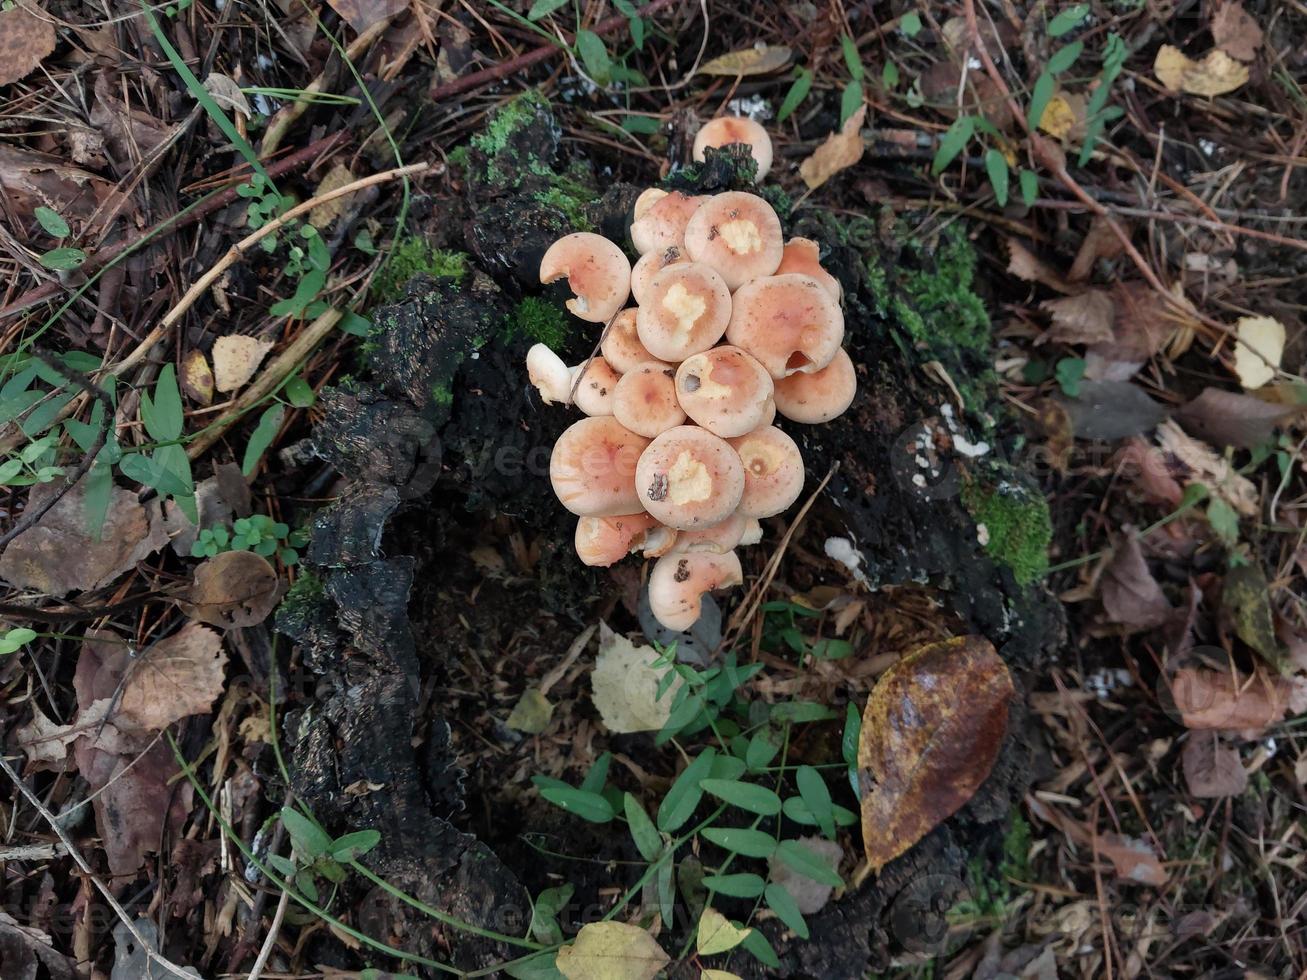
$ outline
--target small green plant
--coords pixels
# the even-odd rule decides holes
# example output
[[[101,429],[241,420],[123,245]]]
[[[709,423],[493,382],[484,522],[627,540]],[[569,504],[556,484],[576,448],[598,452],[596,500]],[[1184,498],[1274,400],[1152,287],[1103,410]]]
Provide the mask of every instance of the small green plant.
[[[39,634],[30,628],[20,627],[9,630],[0,636],[0,656],[12,654],[36,638]]]
[[[851,78],[843,90],[841,101],[840,121],[842,125],[854,114],[863,103],[865,98],[864,84],[865,72],[856,43],[850,35],[844,34],[841,38],[843,57]]]
[[[490,0],[496,8],[547,38],[552,43],[557,43],[557,37],[539,26],[538,22],[572,3],[575,7],[578,26],[571,51],[578,58],[586,73],[597,85],[606,86],[614,82],[643,85],[647,81],[641,73],[626,66],[624,57],[612,57],[603,39],[593,31],[580,27],[581,12],[574,0],[535,0],[525,17],[496,0]],[[643,48],[647,26],[631,0],[613,0],[613,5],[626,18],[634,47],[639,51]]]
[[[38,259],[43,267],[53,271],[66,271],[79,267],[86,259],[86,253],[80,248],[60,246],[41,254]],[[72,233],[69,225],[56,211],[44,206],[38,206],[34,211],[35,217],[43,229],[53,237],[61,240],[66,238]]]
[[[226,551],[251,551],[263,557],[271,557],[275,554],[285,565],[295,566],[299,559],[298,550],[308,543],[308,533],[301,529],[291,530],[287,524],[273,521],[268,515],[256,515],[236,519],[230,529],[220,526],[201,530],[191,548],[191,557],[208,558]]]
[[[291,807],[283,807],[278,815],[292,842],[292,857],[269,854],[267,860],[276,871],[287,879],[294,882],[299,891],[314,902],[320,901],[317,879],[325,879],[333,885],[332,891],[347,879],[346,866],[373,849],[380,843],[381,835],[375,830],[366,830],[349,833],[334,839],[316,823]]]

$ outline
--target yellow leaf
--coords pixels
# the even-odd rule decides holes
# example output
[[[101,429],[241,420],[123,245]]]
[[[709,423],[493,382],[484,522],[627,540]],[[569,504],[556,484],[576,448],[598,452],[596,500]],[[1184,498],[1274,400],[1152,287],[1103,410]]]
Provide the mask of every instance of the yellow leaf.
[[[816,151],[800,165],[800,175],[810,189],[820,186],[836,173],[858,162],[864,152],[864,145],[860,131],[866,114],[865,104],[852,114],[837,133],[832,133]]]
[[[660,730],[667,722],[676,693],[683,682],[678,676],[662,697],[657,696],[659,685],[670,667],[652,667],[659,654],[651,646],[635,646],[625,637],[613,631],[603,624],[600,631],[599,651],[591,679],[593,701],[606,728],[615,733],[629,733]]]
[[[1086,100],[1083,95],[1059,92],[1050,99],[1039,122],[1039,129],[1060,140],[1073,139],[1083,135],[1083,128],[1086,109]]]
[[[738,76],[766,74],[781,70],[789,64],[792,53],[790,48],[785,46],[771,46],[760,43],[750,48],[735,51],[719,56],[702,65],[699,70],[699,74],[727,76]]]
[[[216,387],[219,392],[228,393],[241,387],[249,381],[268,352],[273,346],[273,342],[248,336],[235,334],[219,337],[211,350]]]
[[[705,907],[697,926],[696,951],[702,955],[712,955],[728,951],[743,942],[753,930],[748,928],[740,928],[736,926],[720,913],[710,907]]]
[[[204,353],[193,347],[184,357],[181,364],[180,379],[183,390],[193,400],[201,405],[206,406],[212,403],[214,392],[214,377]]]
[[[525,690],[507,720],[508,727],[514,730],[530,734],[540,734],[549,725],[555,707],[538,688],[532,687]]]
[[[636,926],[618,922],[594,922],[583,926],[573,944],[559,950],[555,966],[567,980],[651,980],[666,966],[670,959],[648,932]]]
[[[1234,369],[1242,385],[1249,390],[1259,388],[1273,379],[1281,362],[1286,341],[1286,329],[1280,321],[1268,316],[1249,316],[1240,318],[1236,325],[1237,342],[1234,351]]]
[[[1248,82],[1249,70],[1220,49],[1213,49],[1200,61],[1194,61],[1172,45],[1163,45],[1155,56],[1154,73],[1167,88],[1195,95],[1211,97],[1231,92]]]
[[[743,980],[738,975],[725,970],[711,969],[706,969],[702,971],[700,980]]]

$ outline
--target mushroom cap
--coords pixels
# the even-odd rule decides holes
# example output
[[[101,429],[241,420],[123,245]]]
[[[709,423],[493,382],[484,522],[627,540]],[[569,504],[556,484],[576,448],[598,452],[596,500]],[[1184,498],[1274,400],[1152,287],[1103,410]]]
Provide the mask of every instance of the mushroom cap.
[[[796,237],[791,239],[784,245],[781,263],[774,274],[779,275],[790,273],[804,274],[813,278],[823,285],[838,303],[842,297],[842,287],[838,279],[825,270],[820,263],[820,249],[818,243],[808,238]]]
[[[693,146],[693,158],[697,161],[704,161],[706,147],[721,147],[735,143],[747,144],[757,165],[756,180],[761,181],[770,170],[773,160],[772,142],[765,128],[753,120],[746,117],[719,117],[705,123],[696,134]]]
[[[772,275],[780,264],[783,252],[783,236],[779,219],[770,204],[758,196],[744,192],[725,192],[712,197],[695,211],[685,230],[685,246],[691,260],[709,265],[719,273],[732,291],[753,279]]]
[[[669,429],[684,424],[687,415],[677,400],[675,371],[671,366],[659,361],[649,361],[636,366],[622,375],[616,386],[613,397],[613,414],[622,425],[640,435],[652,438]]]
[[[649,440],[627,430],[610,415],[581,419],[565,430],[554,445],[550,460],[550,478],[554,491],[565,508],[579,516],[616,516],[637,513],[643,509],[639,494],[636,489],[635,476],[639,459],[649,444]]]
[[[631,281],[631,294],[638,306],[645,304],[648,300],[649,288],[654,277],[666,267],[691,261],[682,246],[670,246],[665,249],[645,252],[632,268]]]
[[[632,216],[633,220],[637,220],[644,216],[655,203],[667,195],[668,191],[655,187],[650,187],[641,192],[634,203]]]
[[[639,307],[636,320],[639,339],[654,358],[670,362],[678,362],[695,353],[709,349],[722,337],[730,320],[732,305],[730,291],[722,277],[710,267],[700,263],[690,262],[667,267],[653,277],[648,292],[647,302]]]
[[[687,223],[707,197],[672,191],[650,201],[641,209],[638,201],[630,231],[631,240],[637,251],[643,254],[653,251],[662,251],[670,247],[682,247]]]
[[[634,483],[642,506],[663,524],[678,530],[697,530],[710,527],[728,518],[737,508],[744,486],[743,468],[738,455],[728,443],[704,429],[687,425],[669,429],[653,439],[640,457],[636,467]]]
[[[769,426],[773,424],[777,414],[774,397],[769,399],[766,408],[762,421],[760,423],[760,427],[765,426]]]
[[[578,518],[574,541],[577,554],[584,564],[594,567],[608,567],[637,550],[648,549],[649,543],[656,543],[659,555],[665,553],[675,542],[676,532],[660,526],[651,515],[642,512],[637,514],[604,517],[584,516]]]
[[[574,388],[573,403],[585,414],[591,416],[604,416],[613,415],[613,397],[620,375],[602,356],[596,356],[571,368],[571,383]]]
[[[602,339],[600,349],[602,355],[613,369],[623,374],[640,364],[656,360],[639,340],[636,323],[638,311],[634,306],[620,312],[612,321]]]
[[[798,373],[776,382],[774,398],[780,414],[793,421],[809,424],[824,423],[839,416],[849,407],[856,393],[857,384],[854,366],[846,351],[841,347],[828,366],[815,373]]]
[[[530,383],[537,388],[545,404],[561,403],[565,405],[571,403],[571,371],[557,354],[544,344],[536,343],[527,351],[526,364]]]
[[[716,435],[727,439],[748,433],[759,426],[769,413],[769,403],[773,396],[773,380],[760,363],[738,347],[722,345],[691,356],[682,362],[675,374],[675,394],[686,414],[696,423]]]
[[[749,546],[757,544],[762,540],[763,534],[763,530],[758,518],[750,517],[746,519],[746,526],[739,542],[739,546]]]
[[[540,266],[540,282],[548,284],[565,277],[575,297],[564,304],[574,315],[586,321],[604,323],[620,310],[627,300],[630,284],[630,263],[617,245],[595,233],[579,232],[567,235],[553,243],[545,253]]]
[[[840,349],[844,331],[844,319],[840,306],[818,280],[806,275],[790,273],[755,280],[744,285],[734,295],[731,321],[726,332],[728,342],[744,349],[756,358],[774,379],[781,379],[797,372],[813,373],[826,367]]]
[[[745,486],[739,509],[740,514],[754,518],[770,517],[783,512],[796,501],[804,486],[805,472],[800,449],[791,437],[774,426],[767,426],[729,441],[741,459],[745,477]]]
[[[702,595],[713,590],[743,584],[742,570],[738,556],[733,551],[722,555],[703,553],[669,554],[656,561],[649,580],[649,596],[650,610],[658,621],[668,629],[683,632],[691,628],[700,616]]]
[[[711,528],[695,531],[681,531],[669,553],[673,554],[690,553],[725,554],[731,551],[739,544],[749,528],[750,519],[737,510],[725,520]]]

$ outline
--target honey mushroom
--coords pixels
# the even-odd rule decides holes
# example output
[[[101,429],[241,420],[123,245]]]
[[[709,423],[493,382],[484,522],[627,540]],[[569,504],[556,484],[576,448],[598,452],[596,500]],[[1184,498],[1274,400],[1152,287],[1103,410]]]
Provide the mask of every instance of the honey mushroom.
[[[770,205],[760,197],[746,192],[725,192],[709,199],[694,212],[685,230],[685,248],[692,261],[706,264],[715,270],[733,292],[750,280],[773,274],[779,266],[783,252],[783,235],[779,219]]]
[[[724,280],[709,266],[693,262],[669,266],[654,276],[649,288],[648,301],[637,309],[636,324],[639,340],[654,358],[674,363],[712,347],[723,336],[731,317],[732,304],[730,292]]]
[[[566,405],[571,403],[572,372],[558,355],[543,343],[536,343],[527,351],[526,364],[530,383],[537,388],[545,404],[561,403]]]
[[[838,303],[842,297],[842,287],[837,279],[823,268],[820,262],[820,250],[818,244],[811,239],[796,237],[789,240],[783,247],[782,261],[774,274],[779,275],[790,273],[797,273],[809,276],[819,282]]]
[[[739,513],[755,518],[771,517],[783,512],[795,502],[802,491],[805,477],[804,466],[799,448],[792,438],[776,427],[768,425],[729,441],[740,457],[744,472],[745,484],[739,507]]]
[[[714,590],[742,584],[743,578],[741,565],[737,554],[732,551],[722,555],[707,553],[674,553],[663,556],[655,562],[649,581],[649,596],[650,610],[658,621],[668,629],[684,631],[693,626],[700,616],[702,595]]]
[[[841,347],[828,366],[816,373],[797,373],[776,382],[774,395],[778,412],[792,421],[808,424],[825,423],[842,414],[852,403],[857,387],[855,368],[847,352]]]
[[[607,517],[638,513],[645,509],[636,488],[635,478],[638,462],[651,441],[626,429],[610,415],[580,419],[565,430],[554,445],[550,460],[550,480],[555,493],[566,509],[579,516]]]
[[[770,170],[773,162],[773,149],[771,140],[765,128],[753,120],[746,117],[719,117],[704,124],[696,134],[692,150],[693,159],[702,163],[706,158],[706,148],[711,147],[719,148],[732,144],[746,144],[757,165],[756,181],[760,182]]]
[[[694,422],[716,435],[725,438],[741,436],[759,426],[768,414],[774,387],[772,379],[760,363],[738,347],[722,345],[691,356],[681,363],[675,374],[675,391],[681,407]]]
[[[653,439],[641,454],[636,465],[635,483],[641,505],[661,523],[676,530],[698,530],[711,527],[725,520],[737,509],[744,487],[744,472],[739,456],[728,443],[704,429],[689,425],[671,428]]]
[[[624,374],[640,364],[657,360],[640,342],[636,326],[637,309],[633,307],[621,311],[614,319],[602,337],[600,352],[613,369]]]
[[[694,213],[708,198],[700,196],[689,196],[678,191],[661,192],[655,197],[647,197],[654,188],[639,197],[633,212],[634,219],[630,229],[631,240],[637,251],[642,254],[682,247],[687,225]]]
[[[594,567],[608,567],[630,554],[640,551],[647,558],[658,557],[668,552],[675,544],[677,532],[659,524],[648,513],[642,513],[605,517],[583,516],[578,518],[574,541],[576,553],[584,564]]]
[[[731,319],[726,332],[728,342],[743,349],[757,359],[774,379],[779,380],[797,372],[814,372],[826,367],[840,350],[844,331],[844,320],[840,305],[816,279],[806,275],[790,273],[756,279],[742,286],[734,295]]]
[[[674,369],[662,362],[650,361],[636,366],[621,376],[616,386],[613,401],[613,414],[620,423],[633,432],[651,438],[685,422],[686,414],[677,399]]]
[[[621,376],[607,361],[603,356],[597,356],[571,368],[570,378],[573,389],[572,402],[587,416],[604,416],[613,415],[613,396]]]
[[[548,284],[565,277],[574,296],[564,304],[577,317],[590,322],[605,323],[621,309],[629,296],[631,264],[617,245],[597,234],[580,232],[567,235],[552,244],[542,259],[539,276],[542,284]]]
[[[642,255],[632,268],[631,279],[631,295],[638,307],[648,302],[649,288],[655,275],[669,266],[690,261],[682,246],[670,246],[665,249],[649,251]]]

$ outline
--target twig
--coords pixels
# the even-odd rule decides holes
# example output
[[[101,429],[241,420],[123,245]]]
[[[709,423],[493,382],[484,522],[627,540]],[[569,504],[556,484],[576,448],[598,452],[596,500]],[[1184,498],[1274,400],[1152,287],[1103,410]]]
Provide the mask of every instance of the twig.
[[[248,975],[247,980],[258,980],[274,947],[289,900],[289,891],[283,888],[268,934],[255,962]]]
[[[60,825],[56,817],[46,808],[21,779],[5,758],[0,754],[0,767],[15,785],[21,794],[51,828],[84,874],[102,895],[150,961],[155,962],[175,976],[190,980],[194,980],[194,974],[185,971],[156,951],[138,929],[135,923],[113,893],[99,878]]]
[[[512,59],[442,84],[431,89],[428,94],[430,99],[438,102],[464,93],[521,72],[534,65],[560,53],[560,48],[554,44],[547,44]],[[598,22],[589,29],[601,36],[611,33],[629,22],[627,16],[618,14]],[[672,5],[677,0],[653,0],[636,11],[638,16],[648,17]]]

